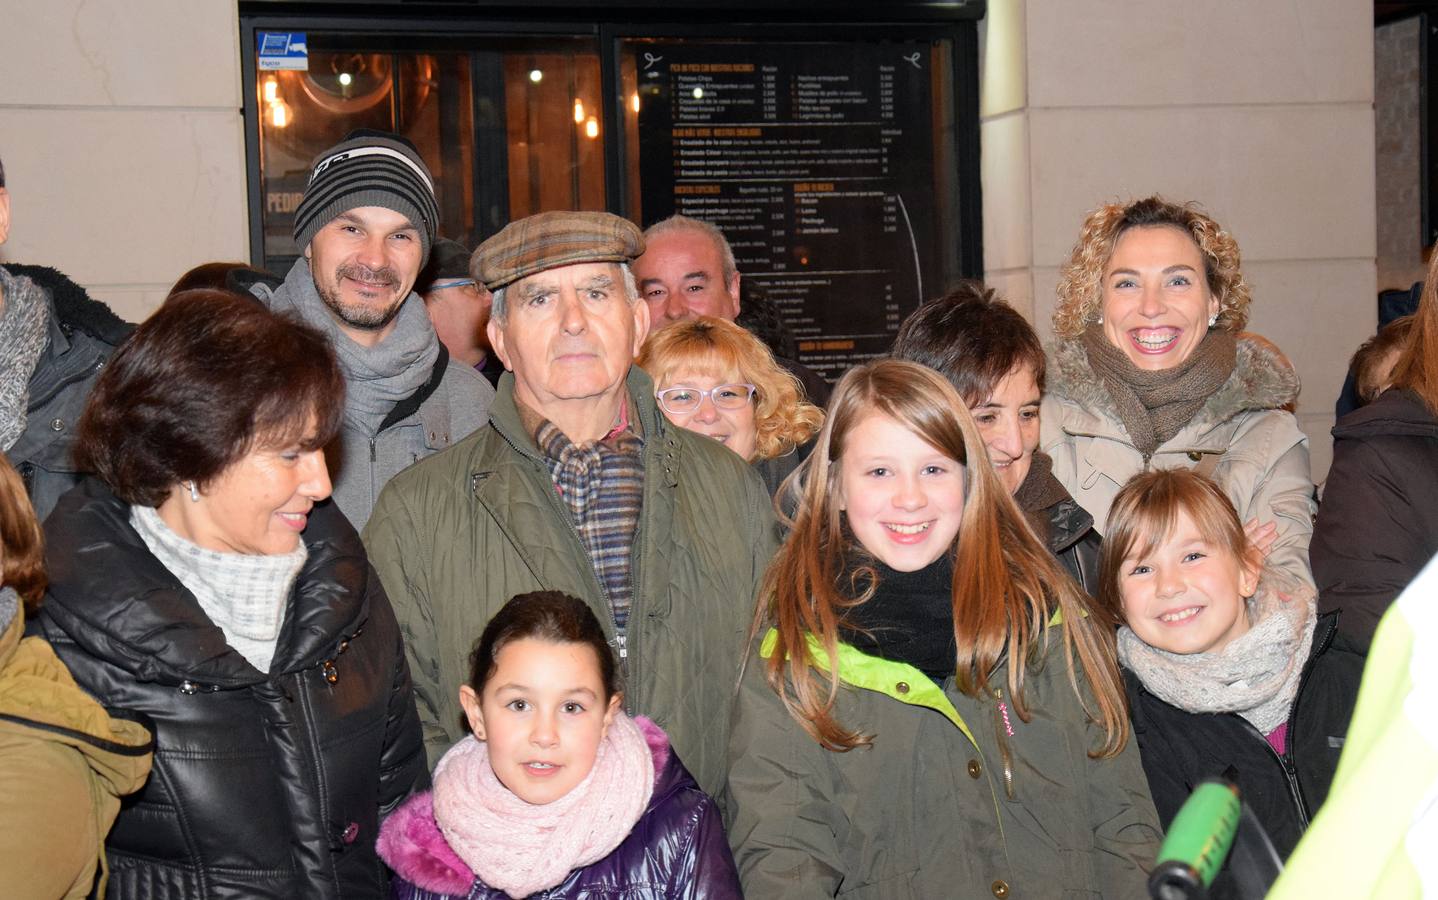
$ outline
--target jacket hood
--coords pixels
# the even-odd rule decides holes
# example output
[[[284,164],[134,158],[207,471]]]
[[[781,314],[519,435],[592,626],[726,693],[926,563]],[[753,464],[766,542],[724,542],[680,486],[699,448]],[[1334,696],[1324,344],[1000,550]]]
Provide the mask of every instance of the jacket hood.
[[[400,877],[425,890],[443,894],[467,895],[474,883],[475,875],[450,847],[435,821],[432,791],[426,791],[409,799],[383,823],[377,845],[378,854]],[[692,778],[677,763],[670,768],[672,754],[668,738],[663,730],[646,717],[638,716],[634,719],[650,748],[656,773],[655,784],[646,815],[677,789],[693,783]]]
[[[303,538],[310,552],[293,590],[268,677],[227,644],[221,629],[204,613],[197,600],[151,552],[129,522],[129,507],[96,478],[88,478],[60,500],[47,533],[47,564],[50,582],[44,612],[87,652],[132,674],[137,680],[176,686],[188,680],[213,688],[233,688],[260,683],[269,677],[314,666],[336,651],[336,644],[359,633],[368,615],[369,561],[355,531],[331,500],[313,507]]]
[[[1382,436],[1412,436],[1438,438],[1438,420],[1414,391],[1396,388],[1387,391],[1374,401],[1348,414],[1339,421],[1332,431],[1334,438],[1344,438]]]
[[[149,730],[141,724],[110,713],[78,686],[48,643],[39,637],[23,638],[23,611],[0,634],[0,733],[23,735],[30,740],[44,741],[71,747],[84,758],[101,786],[116,798],[134,792],[144,784],[150,771],[154,740]]]
[[[1194,424],[1201,428],[1228,420],[1239,413],[1282,408],[1296,401],[1301,385],[1297,372],[1285,356],[1272,343],[1258,335],[1244,333],[1238,336],[1235,366],[1232,375],[1208,400],[1194,417]],[[1075,338],[1056,343],[1049,348],[1048,388],[1050,392],[1077,405],[1086,411],[1113,420],[1119,419],[1113,401],[1100,377],[1093,370],[1081,342]]]
[[[85,289],[57,270],[49,267],[30,265],[6,264],[5,268],[14,275],[26,277],[46,291],[51,299],[55,315],[62,328],[78,329],[111,345],[118,345],[133,331],[135,326],[122,320],[105,304],[90,297]]]

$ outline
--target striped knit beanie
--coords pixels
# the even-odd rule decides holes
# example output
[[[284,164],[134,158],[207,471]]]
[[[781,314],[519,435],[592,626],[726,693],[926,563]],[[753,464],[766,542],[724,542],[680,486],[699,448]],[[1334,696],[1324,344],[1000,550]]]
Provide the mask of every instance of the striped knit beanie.
[[[435,238],[439,215],[432,176],[413,144],[400,135],[369,129],[354,130],[341,142],[316,156],[304,196],[295,212],[294,237],[301,249],[307,247],[316,233],[337,216],[351,209],[367,206],[383,207],[408,217],[420,230],[424,264]]]

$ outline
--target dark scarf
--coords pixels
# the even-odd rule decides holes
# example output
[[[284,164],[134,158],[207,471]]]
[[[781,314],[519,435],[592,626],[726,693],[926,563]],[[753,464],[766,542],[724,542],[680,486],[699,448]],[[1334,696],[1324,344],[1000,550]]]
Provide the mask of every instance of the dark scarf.
[[[1233,374],[1236,358],[1236,341],[1233,335],[1221,329],[1211,328],[1189,358],[1173,368],[1151,371],[1138,368],[1122,350],[1110,343],[1100,325],[1091,325],[1080,338],[1091,368],[1104,384],[1133,443],[1146,460],[1159,448],[1187,425],[1203,405]]]
[[[1050,533],[1050,523],[1049,508],[1071,497],[1052,472],[1052,459],[1041,451],[1034,451],[1028,472],[1013,498],[1037,534],[1047,544]]]
[[[840,626],[840,638],[865,653],[885,659],[910,664],[940,684],[955,672],[957,650],[953,632],[953,559],[946,551],[939,559],[922,569],[912,572],[898,572],[877,561],[872,564],[878,584],[869,600],[847,611]],[[856,568],[840,577],[840,593],[849,593],[852,582],[856,593],[868,585],[864,575],[855,576]]]

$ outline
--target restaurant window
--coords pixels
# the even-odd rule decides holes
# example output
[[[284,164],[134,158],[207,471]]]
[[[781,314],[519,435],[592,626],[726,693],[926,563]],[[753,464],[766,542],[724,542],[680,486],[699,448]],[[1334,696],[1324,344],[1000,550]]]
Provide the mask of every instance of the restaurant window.
[[[441,216],[438,233],[472,247],[510,220],[548,209],[605,209],[605,176],[599,55],[593,39],[557,37],[465,40],[463,49],[451,49],[454,39],[314,32],[278,32],[305,35],[305,69],[257,70],[256,93],[263,267],[282,274],[302,251],[293,240],[294,215],[315,156],[356,128],[380,129],[401,134],[414,144],[434,175]],[[267,34],[256,32],[257,60]]]
[[[511,221],[549,209],[609,210],[643,227],[678,212],[718,224],[732,244],[745,287],[743,303],[777,311],[800,361],[829,377],[887,350],[901,320],[924,300],[941,295],[960,278],[982,276],[978,178],[977,39],[975,4],[902,0],[874,5],[867,14],[901,21],[831,23],[830,8],[819,3],[750,3],[744,17],[693,9],[691,22],[639,24],[624,0],[534,12],[533,23],[466,5],[462,18],[418,18],[397,3],[366,4],[367,19],[330,14],[345,4],[242,1],[251,197],[252,261],[282,275],[300,252],[292,237],[294,215],[314,156],[360,126],[398,132],[413,141],[435,175],[443,235],[473,248]],[[282,5],[301,14],[261,15]],[[435,9],[459,8],[436,0]]]

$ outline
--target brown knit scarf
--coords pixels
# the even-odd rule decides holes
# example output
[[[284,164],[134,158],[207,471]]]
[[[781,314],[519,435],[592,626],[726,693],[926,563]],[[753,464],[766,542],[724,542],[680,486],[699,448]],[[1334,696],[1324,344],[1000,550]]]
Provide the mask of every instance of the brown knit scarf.
[[[1080,338],[1093,371],[1103,382],[1134,445],[1147,460],[1160,447],[1186,426],[1203,405],[1233,374],[1236,358],[1236,340],[1228,331],[1211,329],[1187,360],[1172,368],[1153,371],[1138,369],[1122,350],[1110,343],[1100,325],[1091,325]]]
[[[1040,538],[1047,544],[1050,534],[1049,508],[1071,497],[1052,472],[1052,459],[1041,451],[1035,451],[1032,455],[1029,471],[1013,497],[1016,503]]]

